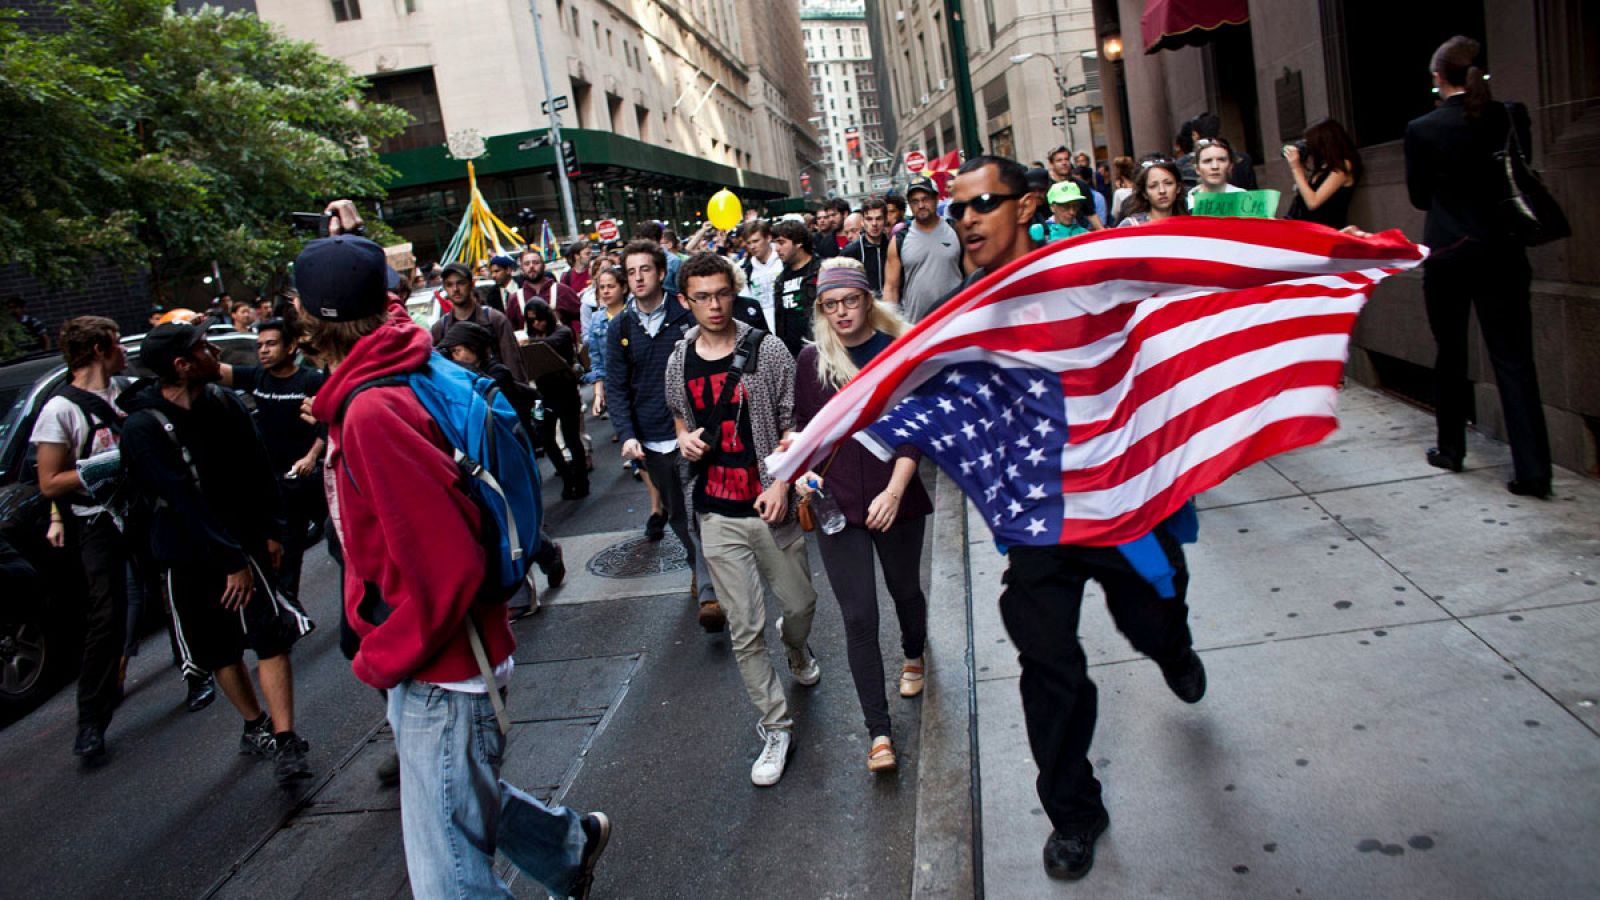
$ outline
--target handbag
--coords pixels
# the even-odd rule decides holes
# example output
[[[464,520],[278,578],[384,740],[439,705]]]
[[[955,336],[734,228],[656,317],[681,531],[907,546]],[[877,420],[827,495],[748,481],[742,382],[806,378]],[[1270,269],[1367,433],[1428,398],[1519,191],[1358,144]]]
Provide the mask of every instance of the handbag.
[[[818,524],[810,502],[814,494],[808,493],[801,497],[796,509],[798,523],[803,532],[811,532],[815,530]],[[822,468],[817,474],[824,477],[839,451],[841,445],[837,445]]]
[[[1498,165],[1503,166],[1507,185],[1507,196],[1496,204],[1495,218],[1503,237],[1523,246],[1536,246],[1571,236],[1571,228],[1568,219],[1536,171],[1529,166],[1523,152],[1515,123],[1511,116],[1511,107],[1507,103],[1508,125],[1506,141],[1502,150],[1494,154]]]

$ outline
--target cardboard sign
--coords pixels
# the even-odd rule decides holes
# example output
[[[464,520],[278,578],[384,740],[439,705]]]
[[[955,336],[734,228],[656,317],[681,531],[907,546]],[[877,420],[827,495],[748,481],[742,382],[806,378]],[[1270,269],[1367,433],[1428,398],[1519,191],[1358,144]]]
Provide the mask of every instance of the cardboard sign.
[[[1278,190],[1257,190],[1221,193],[1197,192],[1189,194],[1193,215],[1223,216],[1275,218],[1281,195]]]
[[[403,273],[416,267],[412,243],[407,242],[386,247],[385,252],[389,266],[398,272]]]

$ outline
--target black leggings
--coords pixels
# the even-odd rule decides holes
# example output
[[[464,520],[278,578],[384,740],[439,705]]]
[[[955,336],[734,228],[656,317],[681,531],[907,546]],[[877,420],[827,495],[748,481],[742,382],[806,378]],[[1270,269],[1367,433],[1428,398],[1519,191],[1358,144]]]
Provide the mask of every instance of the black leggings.
[[[833,536],[818,532],[820,554],[844,619],[848,660],[869,736],[891,735],[891,722],[885,694],[885,671],[879,643],[879,614],[873,565],[876,550],[899,625],[903,654],[908,658],[921,658],[926,642],[927,601],[920,584],[920,561],[926,517],[920,516],[897,520],[885,533],[851,525]]]
[[[544,403],[544,417],[540,424],[540,438],[542,447],[561,478],[571,487],[586,486],[588,481],[587,459],[582,442],[582,400],[575,383],[551,384],[547,380],[539,384]],[[556,437],[559,426],[571,457],[570,464],[562,452]]]

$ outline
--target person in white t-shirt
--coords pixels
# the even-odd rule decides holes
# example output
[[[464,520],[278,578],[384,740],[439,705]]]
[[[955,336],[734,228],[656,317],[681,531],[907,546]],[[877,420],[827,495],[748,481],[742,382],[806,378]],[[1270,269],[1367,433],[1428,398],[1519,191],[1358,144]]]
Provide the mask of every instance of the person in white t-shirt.
[[[127,550],[119,521],[103,504],[87,494],[76,463],[118,448],[124,415],[115,402],[121,387],[112,378],[128,366],[117,323],[104,317],[82,316],[66,322],[59,341],[72,378],[43,407],[29,439],[36,445],[40,492],[51,501],[50,543],[58,547],[71,543],[81,558],[87,589],[82,661],[77,698],[79,728],[72,752],[88,762],[105,754],[105,732],[121,695],[121,661],[126,640]]]
[[[760,304],[769,332],[774,332],[774,287],[784,271],[784,265],[772,244],[772,235],[770,225],[764,221],[756,220],[743,224],[742,234],[747,254],[742,264],[751,292]]]

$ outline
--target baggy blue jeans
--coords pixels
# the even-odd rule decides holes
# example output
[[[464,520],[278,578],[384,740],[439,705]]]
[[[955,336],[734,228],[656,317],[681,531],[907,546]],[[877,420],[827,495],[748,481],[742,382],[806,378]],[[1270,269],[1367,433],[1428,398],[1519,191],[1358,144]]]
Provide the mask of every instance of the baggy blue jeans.
[[[487,695],[450,691],[431,684],[407,680],[388,692],[388,716],[401,766],[401,804],[406,861],[412,894],[419,899],[512,897],[510,890],[493,869],[497,849],[555,897],[564,897],[578,873],[586,840],[578,814],[564,807],[550,807],[497,778],[505,747]]]

